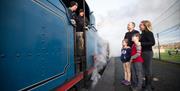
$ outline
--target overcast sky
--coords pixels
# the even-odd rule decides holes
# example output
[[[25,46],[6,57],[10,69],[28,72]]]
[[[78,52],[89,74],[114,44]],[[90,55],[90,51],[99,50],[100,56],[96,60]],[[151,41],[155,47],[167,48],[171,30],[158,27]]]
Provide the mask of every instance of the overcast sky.
[[[94,11],[94,13],[96,20],[96,24],[98,31],[99,35],[104,38],[104,39],[109,41],[111,50],[111,55],[114,56],[120,56],[121,42],[124,36],[125,32],[127,32],[127,26],[128,22],[134,21],[137,24],[136,29],[139,30],[138,26],[139,26],[140,21],[145,19],[150,20],[151,20],[154,25],[157,22],[155,21],[158,17],[162,17],[160,15],[176,1],[177,0],[86,0],[88,3],[91,10],[92,11]]]

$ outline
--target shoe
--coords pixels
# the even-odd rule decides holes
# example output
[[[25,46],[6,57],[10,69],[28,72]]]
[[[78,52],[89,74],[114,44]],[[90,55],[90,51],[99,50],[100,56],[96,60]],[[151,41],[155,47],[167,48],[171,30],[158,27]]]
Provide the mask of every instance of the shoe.
[[[131,85],[131,82],[127,81],[123,83],[125,84],[124,85],[128,86]]]
[[[126,81],[127,80],[122,80],[121,82],[123,85]]]

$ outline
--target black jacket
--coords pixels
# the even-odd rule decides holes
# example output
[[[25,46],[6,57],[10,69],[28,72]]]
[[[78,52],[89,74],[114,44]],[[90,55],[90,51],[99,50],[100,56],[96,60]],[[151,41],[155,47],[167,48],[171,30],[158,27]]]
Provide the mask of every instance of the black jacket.
[[[132,37],[134,34],[139,33],[137,30],[132,30],[134,31],[128,32],[126,33],[124,39],[128,39],[128,46],[132,47],[133,44]]]
[[[155,41],[153,33],[150,31],[143,31],[141,35],[141,39],[140,40],[142,48],[142,51],[152,51],[152,46],[155,45]]]
[[[77,19],[76,23],[77,23],[76,31],[79,32],[83,32],[84,24],[84,17],[82,16],[78,16]],[[85,26],[89,25],[88,24],[88,21],[86,17],[85,19]]]

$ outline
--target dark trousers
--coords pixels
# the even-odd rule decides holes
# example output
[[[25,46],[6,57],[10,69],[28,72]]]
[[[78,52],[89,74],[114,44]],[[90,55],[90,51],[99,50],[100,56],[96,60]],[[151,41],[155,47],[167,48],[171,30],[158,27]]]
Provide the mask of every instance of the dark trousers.
[[[142,52],[142,58],[144,59],[143,68],[145,79],[145,86],[150,85],[151,85],[152,77],[152,64],[153,52],[152,51],[148,51],[146,52]]]
[[[134,62],[134,64],[133,62],[131,66],[132,74],[132,86],[140,89],[142,88],[143,80],[143,72],[142,63],[140,62]]]

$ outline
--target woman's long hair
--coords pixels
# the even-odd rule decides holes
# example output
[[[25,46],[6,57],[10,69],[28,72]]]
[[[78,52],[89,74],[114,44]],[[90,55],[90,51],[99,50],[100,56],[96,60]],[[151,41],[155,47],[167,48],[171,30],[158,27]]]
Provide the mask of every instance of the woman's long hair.
[[[145,31],[152,31],[152,23],[148,20],[144,20],[140,22],[145,26],[145,29],[146,27]]]

